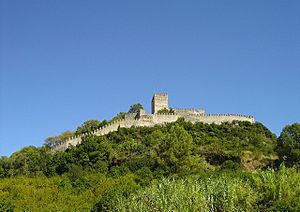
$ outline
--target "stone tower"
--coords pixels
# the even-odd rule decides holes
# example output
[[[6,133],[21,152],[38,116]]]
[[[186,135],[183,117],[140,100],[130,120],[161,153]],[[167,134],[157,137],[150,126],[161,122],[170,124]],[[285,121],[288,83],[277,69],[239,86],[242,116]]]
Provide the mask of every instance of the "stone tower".
[[[166,93],[156,93],[153,95],[152,102],[152,114],[154,114],[158,112],[159,110],[164,109],[168,109],[168,94]]]

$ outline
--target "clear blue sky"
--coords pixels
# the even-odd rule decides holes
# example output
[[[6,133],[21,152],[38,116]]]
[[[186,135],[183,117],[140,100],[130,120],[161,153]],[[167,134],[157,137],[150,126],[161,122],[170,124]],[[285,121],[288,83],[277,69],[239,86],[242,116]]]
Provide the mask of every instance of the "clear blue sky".
[[[154,91],[168,92],[170,105],[174,107],[204,107],[208,113],[236,113],[254,115],[256,120],[266,125],[270,130],[278,135],[285,125],[300,121],[300,1],[293,0],[210,1],[140,1],[97,1],[53,0],[49,1],[31,0],[0,0],[0,155],[8,155],[28,145],[41,146],[46,138],[60,133],[66,130],[74,130],[86,120],[95,119],[109,119],[121,111],[127,111],[131,104],[141,102],[150,113],[150,101]]]

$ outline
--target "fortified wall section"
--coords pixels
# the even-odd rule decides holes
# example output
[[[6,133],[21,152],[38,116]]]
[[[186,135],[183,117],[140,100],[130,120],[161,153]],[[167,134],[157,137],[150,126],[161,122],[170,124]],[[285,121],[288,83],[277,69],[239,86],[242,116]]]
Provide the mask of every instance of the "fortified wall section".
[[[205,114],[205,110],[201,108],[202,109],[188,109],[176,108],[172,108],[172,109],[175,113],[176,114],[181,115],[185,115],[189,114],[190,115],[201,114]]]
[[[51,152],[64,151],[71,146],[75,146],[81,143],[82,139],[82,137],[84,137],[88,135],[98,135],[96,136],[104,135],[117,130],[119,127],[123,127],[128,128],[135,125],[136,120],[134,119],[123,119],[115,122],[111,123],[110,123],[98,129],[93,131],[93,132],[81,134],[81,135],[74,136],[68,139],[63,143],[60,144],[56,146],[51,149]]]
[[[186,116],[183,118],[187,121],[193,122],[201,122],[210,124],[214,123],[216,124],[220,124],[226,122],[241,121],[247,121],[251,123],[254,123],[254,118],[253,116],[249,116],[236,114],[207,114],[203,115],[199,114],[201,115],[192,115]]]
[[[133,126],[144,126],[151,127],[157,124],[169,123],[174,122],[179,118],[183,118],[187,121],[189,121],[193,123],[197,122],[201,122],[210,124],[214,123],[216,124],[220,124],[224,122],[241,121],[247,121],[254,124],[254,120],[253,116],[249,116],[233,114],[193,114],[195,115],[189,114],[184,115],[174,114],[149,114],[140,116],[138,119],[131,117],[133,118],[127,118],[111,123],[100,128],[90,133],[85,133],[81,135],[74,136],[63,143],[52,148],[51,151],[52,152],[64,151],[71,146],[75,146],[81,143],[83,137],[91,134],[99,136],[101,135],[105,135],[111,132],[117,131],[119,127],[124,128],[129,128]]]

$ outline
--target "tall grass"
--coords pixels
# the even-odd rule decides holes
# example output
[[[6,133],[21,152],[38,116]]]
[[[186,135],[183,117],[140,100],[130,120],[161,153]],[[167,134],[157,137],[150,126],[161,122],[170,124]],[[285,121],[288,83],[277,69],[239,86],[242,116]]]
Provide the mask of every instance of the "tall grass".
[[[272,169],[265,171],[259,171],[252,175],[253,184],[253,188],[258,194],[258,198],[257,203],[262,209],[270,211],[300,211],[300,175],[299,171],[295,168],[286,168],[283,164],[277,172]]]
[[[174,180],[165,178],[152,184],[151,186],[141,191],[126,198],[119,198],[115,207],[115,211],[263,211],[271,210],[286,211],[299,211],[300,199],[299,200],[300,192],[300,174],[294,169],[287,169],[283,167],[278,171],[270,170],[260,171],[250,174],[241,174],[226,172],[203,177],[194,177],[184,180]]]

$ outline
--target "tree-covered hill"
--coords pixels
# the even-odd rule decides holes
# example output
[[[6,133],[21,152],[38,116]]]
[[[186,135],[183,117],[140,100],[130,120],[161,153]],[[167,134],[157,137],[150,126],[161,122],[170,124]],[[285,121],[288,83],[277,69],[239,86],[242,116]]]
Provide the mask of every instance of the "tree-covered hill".
[[[176,122],[164,125],[165,126],[144,127],[121,128],[117,131],[104,136],[97,136],[91,135],[84,138],[82,144],[71,148],[64,152],[60,152],[53,154],[48,153],[48,147],[37,148],[33,147],[27,147],[13,154],[10,158],[2,159],[1,164],[2,165],[1,174],[6,177],[21,175],[28,176],[33,176],[39,172],[47,176],[51,176],[56,174],[60,175],[69,171],[71,167],[78,167],[84,170],[91,170],[103,173],[114,174],[125,172],[136,172],[146,167],[152,174],[162,176],[178,175],[182,176],[196,172],[200,170],[214,170],[218,168],[225,168],[229,166],[246,170],[254,170],[258,168],[263,168],[272,167],[277,156],[275,151],[276,143],[276,136],[260,123],[251,124],[247,122],[243,122],[225,123],[221,125],[197,123],[193,124],[180,119]]]
[[[259,123],[240,122],[224,123],[220,125],[199,123],[192,124],[180,118],[178,121],[161,126],[122,128],[103,136],[90,135],[85,137],[80,145],[70,148],[65,152],[49,153],[49,142],[43,147],[27,147],[13,154],[9,158],[3,157],[0,160],[0,210],[9,211],[10,209],[30,211],[40,211],[47,204],[49,211],[92,210],[98,211],[123,209],[137,211],[142,211],[146,208],[161,211],[167,210],[174,207],[174,198],[180,201],[195,201],[198,205],[203,200],[208,201],[200,208],[204,209],[221,204],[217,201],[230,201],[228,205],[221,203],[222,207],[211,211],[233,211],[229,208],[244,210],[257,210],[278,204],[284,207],[300,193],[300,188],[294,186],[295,190],[289,194],[284,194],[287,199],[281,200],[270,196],[267,186],[291,189],[295,180],[300,178],[297,168],[299,161],[297,155],[300,151],[299,124],[287,126],[278,138],[263,125]],[[193,185],[206,186],[211,182],[215,182],[211,191],[192,191]],[[77,129],[85,131],[93,128],[93,124],[100,125],[104,122],[91,121]],[[163,192],[168,195],[162,204],[159,199],[146,199],[156,194],[158,198]],[[280,173],[274,172],[284,160],[287,166],[294,166],[294,168],[284,168]],[[275,180],[276,176],[283,180],[285,176],[287,185],[276,184],[285,181]],[[218,182],[223,190],[223,197],[216,186]],[[274,181],[272,185],[265,184],[268,177]],[[177,186],[183,193],[177,193],[171,189]],[[253,192],[253,198],[241,192]],[[139,202],[140,206],[134,206],[134,202]],[[218,199],[208,200],[213,197]]]

